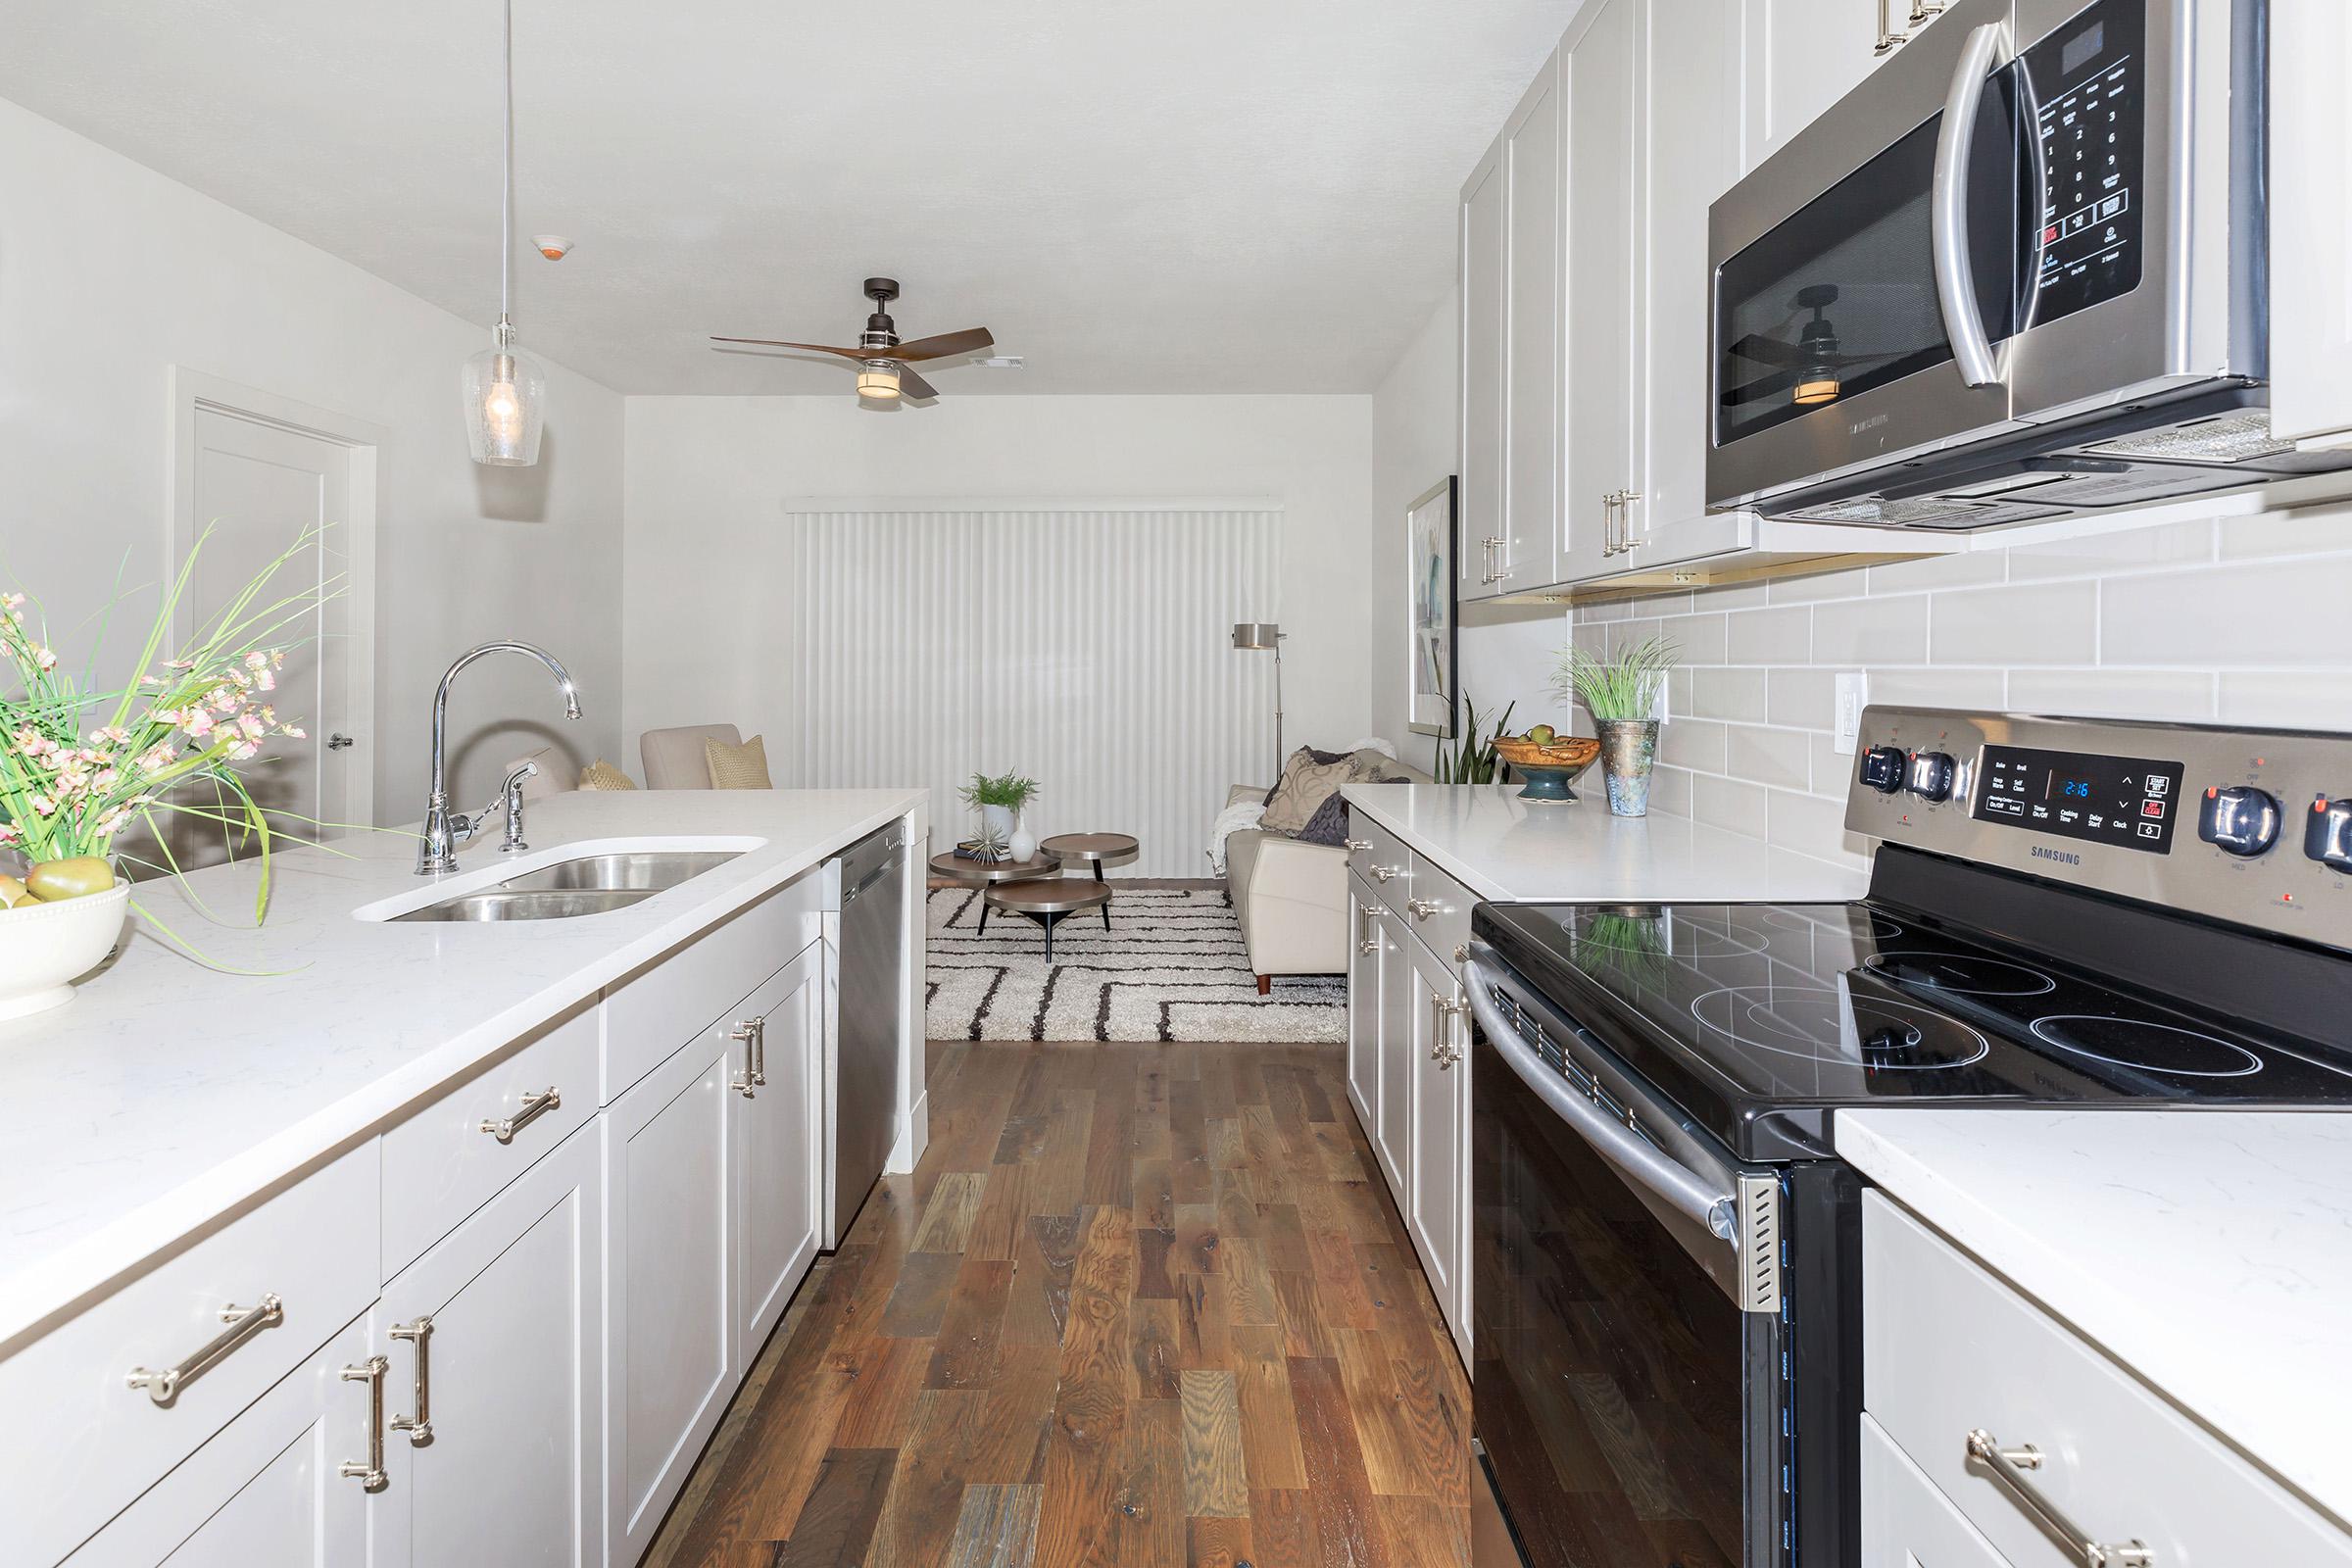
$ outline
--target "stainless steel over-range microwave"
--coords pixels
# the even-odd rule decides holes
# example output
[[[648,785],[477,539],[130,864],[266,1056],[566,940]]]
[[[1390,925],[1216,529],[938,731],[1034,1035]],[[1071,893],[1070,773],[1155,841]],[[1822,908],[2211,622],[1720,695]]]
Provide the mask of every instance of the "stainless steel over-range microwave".
[[[1976,528],[2157,502],[2352,464],[2342,455],[2301,454],[2272,436],[2267,405],[2267,0],[1954,0],[1939,19],[1712,206],[1708,501],[1799,519],[1890,526]]]

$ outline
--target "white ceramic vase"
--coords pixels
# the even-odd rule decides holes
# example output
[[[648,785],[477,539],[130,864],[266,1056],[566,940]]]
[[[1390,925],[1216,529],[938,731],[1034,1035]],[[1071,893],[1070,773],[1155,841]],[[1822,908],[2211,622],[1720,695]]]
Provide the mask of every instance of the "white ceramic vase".
[[[1011,808],[994,805],[981,805],[980,811],[984,835],[996,838],[1009,840],[1016,826],[1016,815]]]
[[[100,965],[120,941],[127,918],[128,884],[122,883],[104,893],[49,904],[23,904],[0,912],[0,1019],[20,1017],[65,1004],[74,996],[72,981]]]
[[[1008,839],[1008,852],[1014,861],[1026,861],[1035,858],[1038,852],[1038,840],[1023,817],[1017,817]]]

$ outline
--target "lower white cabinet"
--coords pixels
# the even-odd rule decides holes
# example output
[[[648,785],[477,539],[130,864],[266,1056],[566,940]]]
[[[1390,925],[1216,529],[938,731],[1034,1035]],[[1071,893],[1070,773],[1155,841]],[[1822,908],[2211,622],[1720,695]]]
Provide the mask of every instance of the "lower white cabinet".
[[[1383,906],[1378,912],[1380,1093],[1375,1126],[1370,1129],[1377,1156],[1401,1211],[1408,1206],[1410,1186],[1412,1065],[1411,1058],[1412,1010],[1417,987],[1407,945],[1412,941],[1392,909]]]
[[[602,1184],[596,1135],[586,1128],[559,1146],[389,1284],[371,1315],[373,1348],[388,1357],[385,1485],[370,1513],[375,1564],[534,1563],[553,1568],[600,1568],[604,1561],[601,1491],[603,1442]]]
[[[608,1442],[606,1519],[612,1562],[637,1562],[735,1387],[730,1330],[735,1310],[732,1281],[731,1083],[747,1051],[722,1022],[639,1081],[603,1117],[606,1193],[605,1308],[613,1373],[605,1390]]]
[[[368,1563],[368,1510],[383,1498],[341,1471],[344,1463],[365,1466],[368,1457],[370,1399],[368,1381],[346,1379],[346,1368],[366,1373],[371,1352],[367,1322],[349,1325],[266,1393],[66,1560],[75,1568],[252,1568],[304,1565],[327,1568]]]
[[[1411,1152],[1404,1214],[1433,1289],[1458,1340],[1466,1340],[1466,1259],[1469,1200],[1466,1182],[1469,1099],[1464,1002],[1455,972],[1415,941],[1408,946],[1414,997],[1403,1034],[1412,1078]]]
[[[1862,1562],[1874,1565],[1932,1565],[1936,1568],[2013,1568],[1867,1414],[1861,1417],[1860,1490]]]
[[[753,1051],[746,1071],[733,1080],[729,1107],[736,1124],[730,1143],[735,1239],[735,1336],[740,1373],[748,1369],[814,1257],[818,1245],[822,1184],[818,1154],[821,1136],[818,1114],[822,1080],[822,950],[813,946],[749,998],[729,1034],[753,1031],[752,1039],[734,1042]]]
[[[1378,928],[1379,903],[1362,879],[1349,872],[1349,935],[1348,1093],[1362,1125],[1368,1130],[1377,1127],[1379,1097],[1379,1030],[1380,1014],[1379,964],[1382,946]]]

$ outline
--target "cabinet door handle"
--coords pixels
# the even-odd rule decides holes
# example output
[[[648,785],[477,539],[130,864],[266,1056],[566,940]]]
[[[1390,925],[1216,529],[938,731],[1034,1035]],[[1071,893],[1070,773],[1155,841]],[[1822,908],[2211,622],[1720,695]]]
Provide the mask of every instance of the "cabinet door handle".
[[[1611,492],[1602,496],[1604,538],[1602,554],[1604,558],[1614,556],[1621,549],[1618,542],[1619,493]]]
[[[1460,1058],[1460,1053],[1451,1040],[1453,1019],[1466,1008],[1466,1004],[1432,993],[1431,1000],[1433,1018],[1433,1043],[1431,1056],[1442,1070],[1446,1070]]]
[[[358,1480],[366,1491],[373,1492],[382,1488],[386,1480],[384,1465],[384,1382],[389,1366],[387,1356],[376,1354],[360,1364],[343,1366],[339,1375],[344,1382],[366,1382],[368,1387],[368,1439],[367,1458],[363,1461],[344,1461],[338,1465],[338,1475]]]
[[[282,1299],[275,1294],[264,1294],[252,1308],[228,1304],[219,1309],[218,1317],[228,1327],[181,1362],[159,1372],[136,1366],[126,1374],[126,1386],[133,1390],[144,1389],[157,1406],[170,1405],[180,1390],[209,1370],[262,1331],[282,1323]]]
[[[1348,838],[1344,841],[1345,848],[1351,853],[1369,853],[1375,846],[1373,841],[1360,839]]]
[[[1629,553],[1645,542],[1633,535],[1631,524],[1631,505],[1643,499],[1641,493],[1621,490],[1618,494],[1618,514],[1620,538],[1619,553]]]
[[[2026,1472],[2039,1468],[2043,1455],[2032,1446],[2004,1450],[1989,1432],[1977,1428],[1966,1437],[1966,1458],[1971,1467],[1981,1467],[2011,1501],[2083,1568],[2152,1568],[2155,1554],[2138,1539],[2124,1544],[2102,1544],[2082,1530],[2034,1484]]]
[[[1358,906],[1358,931],[1357,950],[1359,954],[1368,956],[1377,953],[1379,945],[1377,937],[1372,934],[1373,923],[1378,917],[1378,907],[1373,906]]]
[[[1908,39],[1894,31],[1889,0],[1879,0],[1879,35],[1874,45],[1874,54],[1880,56],[1887,55]]]
[[[1384,866],[1376,865],[1369,868],[1371,875],[1378,881],[1384,884],[1402,873],[1403,868],[1399,866]]]
[[[412,1445],[420,1446],[430,1441],[432,1432],[429,1409],[429,1345],[434,1323],[430,1314],[422,1314],[413,1323],[392,1325],[388,1336],[395,1341],[414,1343],[413,1396],[416,1408],[413,1416],[394,1416],[389,1423],[391,1430],[408,1432]]]
[[[1416,922],[1425,922],[1435,914],[1442,911],[1445,906],[1440,901],[1415,899],[1408,901],[1407,907]]]
[[[501,1145],[510,1144],[517,1133],[546,1112],[561,1107],[561,1097],[558,1087],[552,1086],[541,1094],[526,1094],[516,1114],[507,1118],[486,1118],[478,1123],[479,1130],[492,1136]]]
[[[747,1099],[756,1098],[757,1088],[765,1086],[764,1067],[764,1015],[737,1023],[730,1033],[729,1039],[746,1043],[745,1074],[732,1081],[732,1087]]]

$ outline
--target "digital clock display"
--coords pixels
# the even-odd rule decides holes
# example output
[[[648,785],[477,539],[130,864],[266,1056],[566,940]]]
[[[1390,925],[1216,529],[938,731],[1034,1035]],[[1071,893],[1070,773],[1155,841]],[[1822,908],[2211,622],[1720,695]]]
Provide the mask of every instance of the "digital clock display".
[[[1974,819],[2161,855],[2169,851],[2183,774],[2180,762],[1988,746],[1984,750],[1972,811]]]

